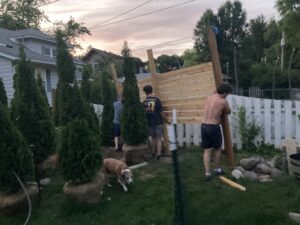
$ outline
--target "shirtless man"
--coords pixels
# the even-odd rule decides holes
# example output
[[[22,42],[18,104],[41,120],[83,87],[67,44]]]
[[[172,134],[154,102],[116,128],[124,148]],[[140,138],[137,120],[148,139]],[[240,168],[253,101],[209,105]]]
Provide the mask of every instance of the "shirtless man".
[[[217,92],[207,98],[205,102],[204,109],[205,113],[204,114],[203,122],[201,126],[202,146],[204,149],[203,157],[205,172],[205,180],[207,181],[211,180],[210,164],[211,154],[212,149],[216,150],[215,151],[215,155],[214,164],[215,162],[214,173],[216,175],[223,175],[224,171],[220,167],[221,150],[222,142],[222,137],[220,125],[223,116],[232,112],[226,98],[232,91],[231,86],[225,83],[221,83],[217,88]]]

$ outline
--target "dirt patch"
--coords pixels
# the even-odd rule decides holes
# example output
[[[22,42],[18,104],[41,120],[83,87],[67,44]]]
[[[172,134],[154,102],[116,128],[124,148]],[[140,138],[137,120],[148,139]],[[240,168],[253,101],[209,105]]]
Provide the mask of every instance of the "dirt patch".
[[[113,158],[118,159],[124,161],[125,161],[125,157],[123,152],[121,151],[116,151],[114,147],[106,146],[102,146],[100,150],[102,154],[103,159],[106,158]]]

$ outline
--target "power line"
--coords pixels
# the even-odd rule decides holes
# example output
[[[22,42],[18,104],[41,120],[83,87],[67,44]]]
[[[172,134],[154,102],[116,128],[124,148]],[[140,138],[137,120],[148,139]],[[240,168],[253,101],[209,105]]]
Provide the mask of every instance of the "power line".
[[[153,14],[157,12],[163,11],[166,10],[177,7],[183,5],[190,3],[196,0],[191,0],[178,4],[167,7],[157,10],[143,14],[136,16],[121,20],[110,23],[105,24],[98,26],[93,27],[95,28],[99,28],[115,24],[123,22],[134,19],[145,16]]]
[[[102,21],[102,22],[91,27],[88,29],[92,29],[103,24],[113,20],[121,16],[129,13],[130,12],[134,11],[134,10],[143,6],[147,4],[153,0],[149,0],[145,2],[127,11],[121,13],[116,16],[113,17],[104,21]]]
[[[39,7],[41,7],[47,5],[52,4],[59,1],[60,0],[52,0],[54,1],[46,2],[38,6]]]
[[[136,49],[131,50],[133,51],[142,50],[144,49],[155,48],[163,47],[171,45],[178,44],[176,43],[184,40],[189,40],[193,38],[191,35],[190,37],[186,37],[170,41],[164,42],[154,45],[145,47],[141,47]]]

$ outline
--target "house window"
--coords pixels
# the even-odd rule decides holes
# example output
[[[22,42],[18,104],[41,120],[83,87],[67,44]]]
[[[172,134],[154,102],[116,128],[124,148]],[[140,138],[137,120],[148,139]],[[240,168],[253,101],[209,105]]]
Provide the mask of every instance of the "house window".
[[[52,49],[52,57],[56,57],[57,54],[57,50],[56,49]]]
[[[51,85],[51,74],[50,70],[46,69],[46,90],[47,92],[51,92],[51,88],[52,90]]]
[[[42,50],[42,54],[48,56],[52,55],[51,54],[50,51],[51,53],[50,48],[44,47],[43,45]]]

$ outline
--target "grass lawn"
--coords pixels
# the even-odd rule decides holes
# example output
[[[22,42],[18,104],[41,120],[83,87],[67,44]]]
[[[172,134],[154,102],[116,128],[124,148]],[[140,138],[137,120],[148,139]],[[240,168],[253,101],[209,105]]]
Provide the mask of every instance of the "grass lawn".
[[[174,190],[172,165],[154,161],[148,166],[134,171],[135,181],[133,185],[129,186],[129,192],[125,193],[116,182],[112,180],[113,187],[105,187],[102,201],[98,204],[88,205],[78,204],[64,197],[62,191],[63,181],[59,174],[52,178],[51,184],[43,189],[42,198],[39,204],[35,204],[29,225],[172,225],[174,206],[173,194]],[[285,178],[269,183],[261,183],[244,180],[239,182],[247,188],[246,193],[232,188],[223,183],[217,178],[208,183],[203,181],[203,167],[199,151],[191,150],[181,155],[180,160],[181,179],[183,184],[185,203],[185,214],[188,225],[293,225],[288,216],[289,211],[300,212],[300,182],[292,178]],[[11,217],[0,216],[0,225],[14,225],[23,224],[28,214],[24,213]]]

